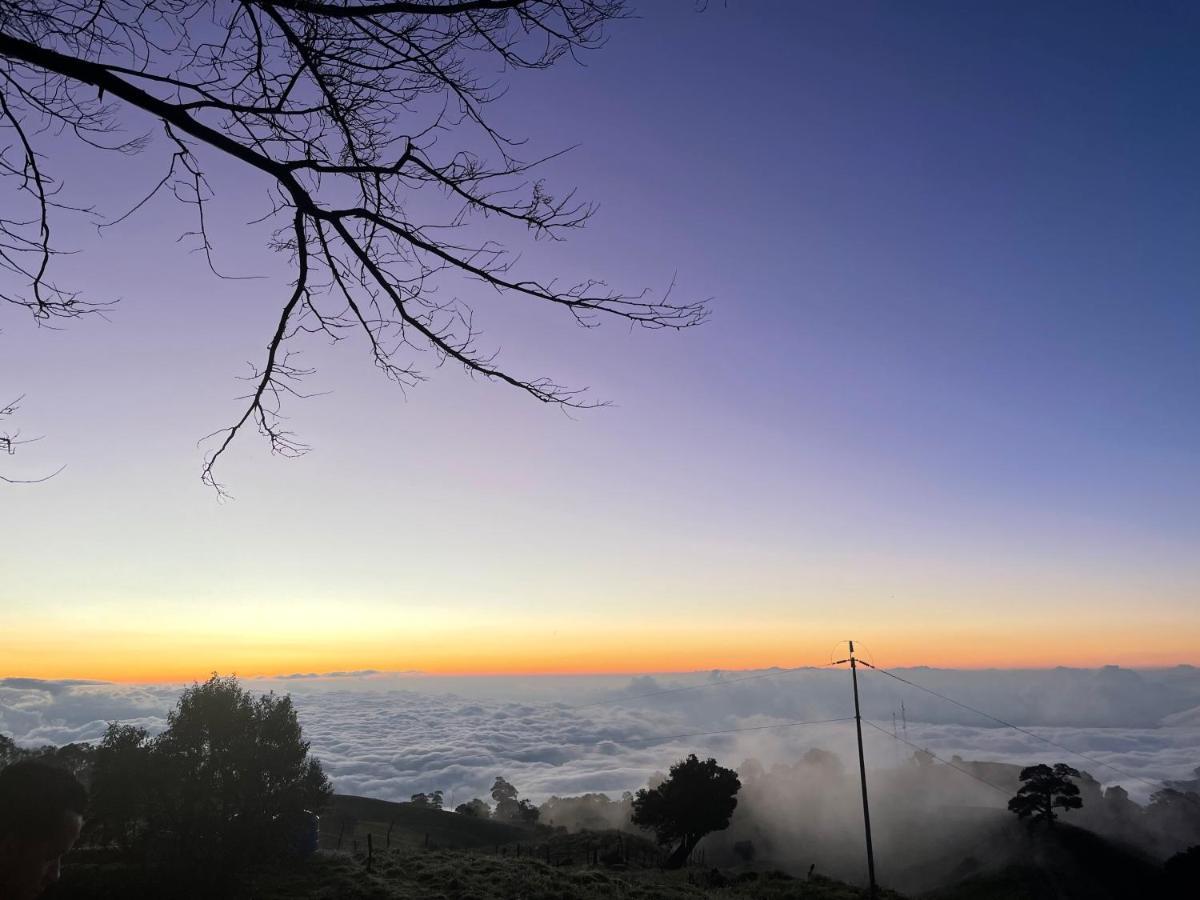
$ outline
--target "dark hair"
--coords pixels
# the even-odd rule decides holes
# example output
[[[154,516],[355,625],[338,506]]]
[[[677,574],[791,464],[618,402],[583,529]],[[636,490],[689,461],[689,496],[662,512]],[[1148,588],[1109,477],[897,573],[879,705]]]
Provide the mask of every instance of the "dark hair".
[[[28,840],[42,840],[50,838],[61,825],[64,815],[70,813],[83,815],[87,801],[87,791],[70,771],[35,760],[27,760],[12,764],[0,771],[0,837],[15,837]]]

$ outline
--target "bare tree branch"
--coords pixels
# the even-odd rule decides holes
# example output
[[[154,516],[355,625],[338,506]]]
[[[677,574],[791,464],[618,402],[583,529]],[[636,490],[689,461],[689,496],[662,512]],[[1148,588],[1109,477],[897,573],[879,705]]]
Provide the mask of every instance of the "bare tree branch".
[[[538,70],[604,43],[604,26],[626,14],[622,0],[460,0],[456,2],[322,2],[318,0],[0,0],[0,136],[0,179],[11,180],[28,213],[0,213],[0,269],[25,284],[21,293],[0,289],[0,298],[28,309],[43,322],[78,315],[96,307],[53,283],[50,215],[71,209],[58,203],[61,184],[49,177],[35,137],[46,131],[69,134],[100,150],[123,153],[144,151],[150,137],[119,138],[127,109],[157,121],[171,149],[160,178],[103,228],[119,223],[164,191],[195,208],[196,227],[187,234],[218,275],[207,210],[214,199],[203,163],[219,154],[269,180],[272,200],[263,217],[281,222],[271,248],[289,255],[297,272],[260,366],[251,367],[251,393],[234,423],[210,435],[216,446],[205,458],[201,479],[223,494],[213,469],[245,427],[252,422],[276,454],[293,457],[308,449],[282,426],[280,408],[312,371],[296,365],[287,345],[298,334],[323,334],[335,342],[354,334],[365,340],[375,366],[404,389],[425,378],[415,363],[424,352],[564,408],[599,405],[551,379],[517,375],[479,347],[473,309],[462,293],[541,304],[564,310],[585,327],[610,316],[649,328],[687,328],[705,319],[705,305],[616,291],[595,278],[567,284],[518,272],[519,260],[496,240],[496,228],[515,226],[552,241],[585,224],[595,209],[569,191],[553,192],[532,171],[555,154],[523,162],[520,144],[491,123],[488,109],[504,88],[490,73],[501,67]],[[408,215],[417,194],[433,194],[418,223]]]
[[[15,431],[0,430],[0,454],[11,456],[15,454],[19,446],[36,442],[42,438],[24,438],[19,430]],[[32,484],[45,482],[56,476],[65,469],[65,465],[51,473],[38,478],[22,479],[11,477],[0,473],[0,483],[11,484]],[[0,405],[0,422],[15,415],[23,398],[19,396],[11,402]]]

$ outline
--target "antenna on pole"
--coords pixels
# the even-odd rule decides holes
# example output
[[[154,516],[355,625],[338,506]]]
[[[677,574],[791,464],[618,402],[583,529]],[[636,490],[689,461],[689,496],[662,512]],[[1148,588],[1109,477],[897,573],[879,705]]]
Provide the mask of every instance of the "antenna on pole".
[[[869,809],[868,793],[865,770],[865,762],[861,726],[861,718],[857,680],[857,665],[859,661],[854,654],[854,641],[849,642],[850,656],[846,659],[838,661],[834,664],[849,662],[851,667],[855,714],[856,732],[863,806],[866,849],[867,853],[870,896],[873,900],[878,897]]]

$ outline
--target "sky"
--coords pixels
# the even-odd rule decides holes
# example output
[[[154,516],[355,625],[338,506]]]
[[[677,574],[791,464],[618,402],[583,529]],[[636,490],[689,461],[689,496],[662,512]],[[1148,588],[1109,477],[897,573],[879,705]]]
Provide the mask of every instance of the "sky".
[[[470,292],[489,345],[519,374],[550,375],[613,405],[568,415],[445,366],[405,394],[377,374],[360,345],[304,344],[314,397],[288,406],[289,423],[313,451],[299,460],[274,459],[252,434],[236,443],[221,476],[236,499],[222,504],[198,481],[205,435],[236,417],[247,360],[258,360],[289,284],[286,261],[266,250],[265,182],[211,158],[218,265],[256,280],[217,281],[180,235],[192,227],[188,212],[162,198],[106,232],[67,218],[55,230],[79,253],[59,260],[61,279],[120,302],[108,316],[39,330],[16,310],[0,311],[0,388],[23,397],[19,427],[46,438],[2,463],[13,478],[66,468],[49,482],[0,490],[0,675],[152,682],[201,678],[213,670],[254,674],[369,669],[447,674],[660,672],[824,664],[838,640],[856,637],[884,664],[975,667],[1200,665],[1200,481],[1199,356],[1200,120],[1195,8],[1084,4],[821,4],[644,2],[585,63],[516,77],[495,115],[535,153],[576,148],[547,166],[546,179],[600,203],[596,219],[563,244],[530,244],[508,232],[524,268],[660,289],[675,279],[676,297],[712,298],[710,322],[682,333],[634,332],[614,321],[588,331],[545,311]],[[97,158],[55,134],[41,136],[71,201],[119,215],[161,176],[167,148],[158,140],[137,158]]]

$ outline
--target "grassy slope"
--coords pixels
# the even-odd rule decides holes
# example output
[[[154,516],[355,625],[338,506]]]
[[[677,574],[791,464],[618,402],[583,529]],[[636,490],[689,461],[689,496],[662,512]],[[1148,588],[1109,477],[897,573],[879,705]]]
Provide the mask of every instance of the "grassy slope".
[[[528,828],[415,805],[354,796],[337,794],[321,816],[321,847],[331,849],[335,846],[342,822],[347,817],[352,817],[357,823],[352,833],[348,828],[343,837],[343,849],[350,849],[354,837],[358,838],[360,847],[365,848],[366,834],[372,834],[377,847],[384,848],[388,829],[392,825],[392,846],[416,846],[424,843],[426,834],[433,847],[452,848],[475,848],[509,844],[528,840],[532,832]]]
[[[753,873],[720,888],[702,883],[708,878],[700,871],[667,873],[656,869],[613,870],[587,867],[552,867],[537,859],[504,857],[470,851],[400,851],[378,855],[373,873],[366,873],[362,854],[324,854],[302,866],[261,875],[249,889],[254,900],[284,900],[289,897],[310,900],[576,900],[749,900],[866,900],[866,891],[823,879],[796,880]],[[898,896],[886,891],[883,897],[898,900]]]
[[[712,876],[698,869],[667,873],[654,867],[655,849],[642,839],[613,832],[567,834],[488,821],[415,806],[340,795],[322,817],[322,844],[327,848],[334,844],[341,819],[354,818],[358,852],[350,852],[354,836],[346,829],[343,853],[325,849],[313,859],[259,870],[215,891],[201,889],[193,895],[268,900],[588,900],[617,897],[629,900],[866,900],[864,890],[818,877],[810,881],[764,872],[744,871]],[[930,900],[1116,900],[1157,896],[1158,868],[1137,854],[1081,829],[1061,825],[1051,834],[1033,834],[1014,821],[986,837],[993,860],[966,869],[960,882],[927,895]],[[139,867],[105,859],[103,852],[78,851],[70,857],[64,884],[53,896],[73,900],[185,895],[176,885],[165,886]],[[595,848],[604,853],[617,846],[632,848],[631,866],[586,866]],[[366,872],[366,833],[372,833],[376,850],[373,871]],[[392,848],[384,848],[384,832],[393,823]],[[547,865],[543,854],[548,844],[553,860],[570,864]],[[514,855],[519,842],[523,855]]]

